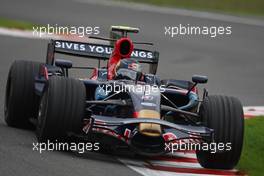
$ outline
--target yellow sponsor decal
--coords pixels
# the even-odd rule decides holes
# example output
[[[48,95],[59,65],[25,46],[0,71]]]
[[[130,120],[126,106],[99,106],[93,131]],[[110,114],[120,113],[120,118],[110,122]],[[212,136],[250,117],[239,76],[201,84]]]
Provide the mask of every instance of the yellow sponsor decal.
[[[147,123],[142,123],[140,124],[139,125],[139,129],[140,133],[141,133],[148,136],[160,136],[161,134],[161,126],[159,124]],[[142,110],[140,111],[139,112],[138,117],[141,118],[149,118],[160,119],[160,113],[156,111],[152,110]]]

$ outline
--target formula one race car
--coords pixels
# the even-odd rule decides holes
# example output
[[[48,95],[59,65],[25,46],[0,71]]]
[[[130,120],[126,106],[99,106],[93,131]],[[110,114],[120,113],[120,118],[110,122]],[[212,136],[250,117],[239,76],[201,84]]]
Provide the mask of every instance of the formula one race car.
[[[244,123],[242,106],[239,100],[233,97],[213,95],[208,95],[207,89],[203,89],[203,95],[199,97],[197,85],[207,83],[207,77],[196,75],[192,76],[192,81],[169,79],[161,80],[156,74],[160,54],[156,51],[135,49],[133,45],[152,45],[151,43],[137,42],[132,42],[128,35],[130,33],[138,33],[140,29],[120,26],[111,26],[110,38],[92,37],[101,40],[106,40],[111,44],[99,44],[58,40],[51,40],[48,46],[46,63],[41,63],[30,61],[15,61],[10,68],[6,87],[5,104],[5,121],[9,126],[26,128],[31,126],[33,118],[36,122],[36,132],[39,142],[56,141],[70,142],[76,138],[88,141],[99,141],[102,147],[120,147],[125,146],[136,153],[142,155],[162,155],[171,151],[170,145],[183,140],[187,143],[194,143],[202,145],[215,143],[218,147],[215,151],[197,149],[196,152],[199,163],[206,168],[230,169],[234,167],[239,160],[242,148]],[[88,63],[83,65],[74,66],[72,61],[54,58],[57,53],[94,59],[98,60],[98,68],[92,67]],[[69,69],[92,69],[92,75],[86,79],[69,78]],[[149,65],[149,73],[143,73],[140,62]],[[100,65],[103,59],[108,64],[104,67]]]

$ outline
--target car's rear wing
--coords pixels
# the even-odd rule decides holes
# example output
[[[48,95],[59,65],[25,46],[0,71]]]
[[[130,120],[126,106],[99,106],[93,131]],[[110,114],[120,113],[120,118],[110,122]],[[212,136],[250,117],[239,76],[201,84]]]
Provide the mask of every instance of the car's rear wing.
[[[51,40],[48,45],[46,63],[52,65],[54,64],[54,61],[55,53],[77,56],[81,57],[92,58],[100,60],[107,60],[109,59],[113,49],[114,48],[110,45],[101,44],[87,43],[71,41],[59,40]],[[149,72],[153,74],[156,74],[157,67],[159,59],[159,52],[139,49],[134,49],[133,53],[132,51],[131,57],[137,60],[141,63],[145,63],[150,64],[150,68]]]

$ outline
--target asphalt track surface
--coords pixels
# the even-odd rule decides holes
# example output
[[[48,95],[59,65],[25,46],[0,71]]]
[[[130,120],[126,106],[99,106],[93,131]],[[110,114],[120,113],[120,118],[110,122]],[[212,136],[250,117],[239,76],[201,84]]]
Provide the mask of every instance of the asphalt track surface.
[[[250,25],[213,20],[169,14],[147,12],[128,9],[120,9],[119,7],[99,5],[92,3],[81,3],[77,1],[48,0],[44,1],[27,0],[23,1],[17,0],[2,0],[0,7],[0,16],[5,17],[29,21],[40,24],[48,24],[92,26],[91,25],[99,26],[101,30],[101,34],[106,35],[110,25],[116,25],[123,24],[142,28],[140,35],[136,38],[141,41],[152,41],[160,52],[160,62],[158,70],[158,74],[163,78],[168,78],[191,79],[192,74],[201,74],[208,75],[209,79],[208,85],[206,86],[211,94],[225,94],[238,97],[244,105],[264,105],[264,84],[263,80],[264,72],[263,44],[264,38],[263,27]],[[96,153],[90,153],[80,156],[73,153],[57,152],[46,152],[42,154],[32,151],[32,142],[36,142],[34,134],[30,131],[11,128],[7,127],[3,119],[3,105],[6,79],[9,67],[15,59],[23,59],[40,61],[44,61],[46,54],[46,47],[47,41],[43,40],[27,39],[17,38],[5,36],[0,36],[0,92],[1,96],[0,123],[0,175],[86,175],[121,175],[134,176],[139,174],[128,168],[115,159],[115,157]],[[216,38],[192,36],[186,36],[175,38],[170,38],[164,35],[164,25],[176,26],[180,23],[196,25],[213,26],[232,25],[232,35]]]

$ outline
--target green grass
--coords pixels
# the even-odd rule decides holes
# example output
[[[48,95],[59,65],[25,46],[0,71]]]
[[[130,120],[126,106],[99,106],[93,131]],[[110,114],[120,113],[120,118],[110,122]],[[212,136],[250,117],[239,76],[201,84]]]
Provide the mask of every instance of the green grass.
[[[239,163],[237,168],[242,171],[246,172],[249,175],[256,176],[263,175],[264,171],[264,117],[256,117],[258,118],[249,119],[245,120],[245,129],[244,144],[243,149],[242,156]]]
[[[27,30],[32,30],[33,26],[37,26],[33,24],[28,22],[15,20],[4,18],[0,17],[0,27],[13,28]]]
[[[211,11],[221,12],[234,14],[249,15],[254,15],[263,16],[264,14],[264,1],[262,0],[118,0],[121,1],[127,1],[140,3],[144,3],[156,5],[161,6],[175,7],[189,9]]]

